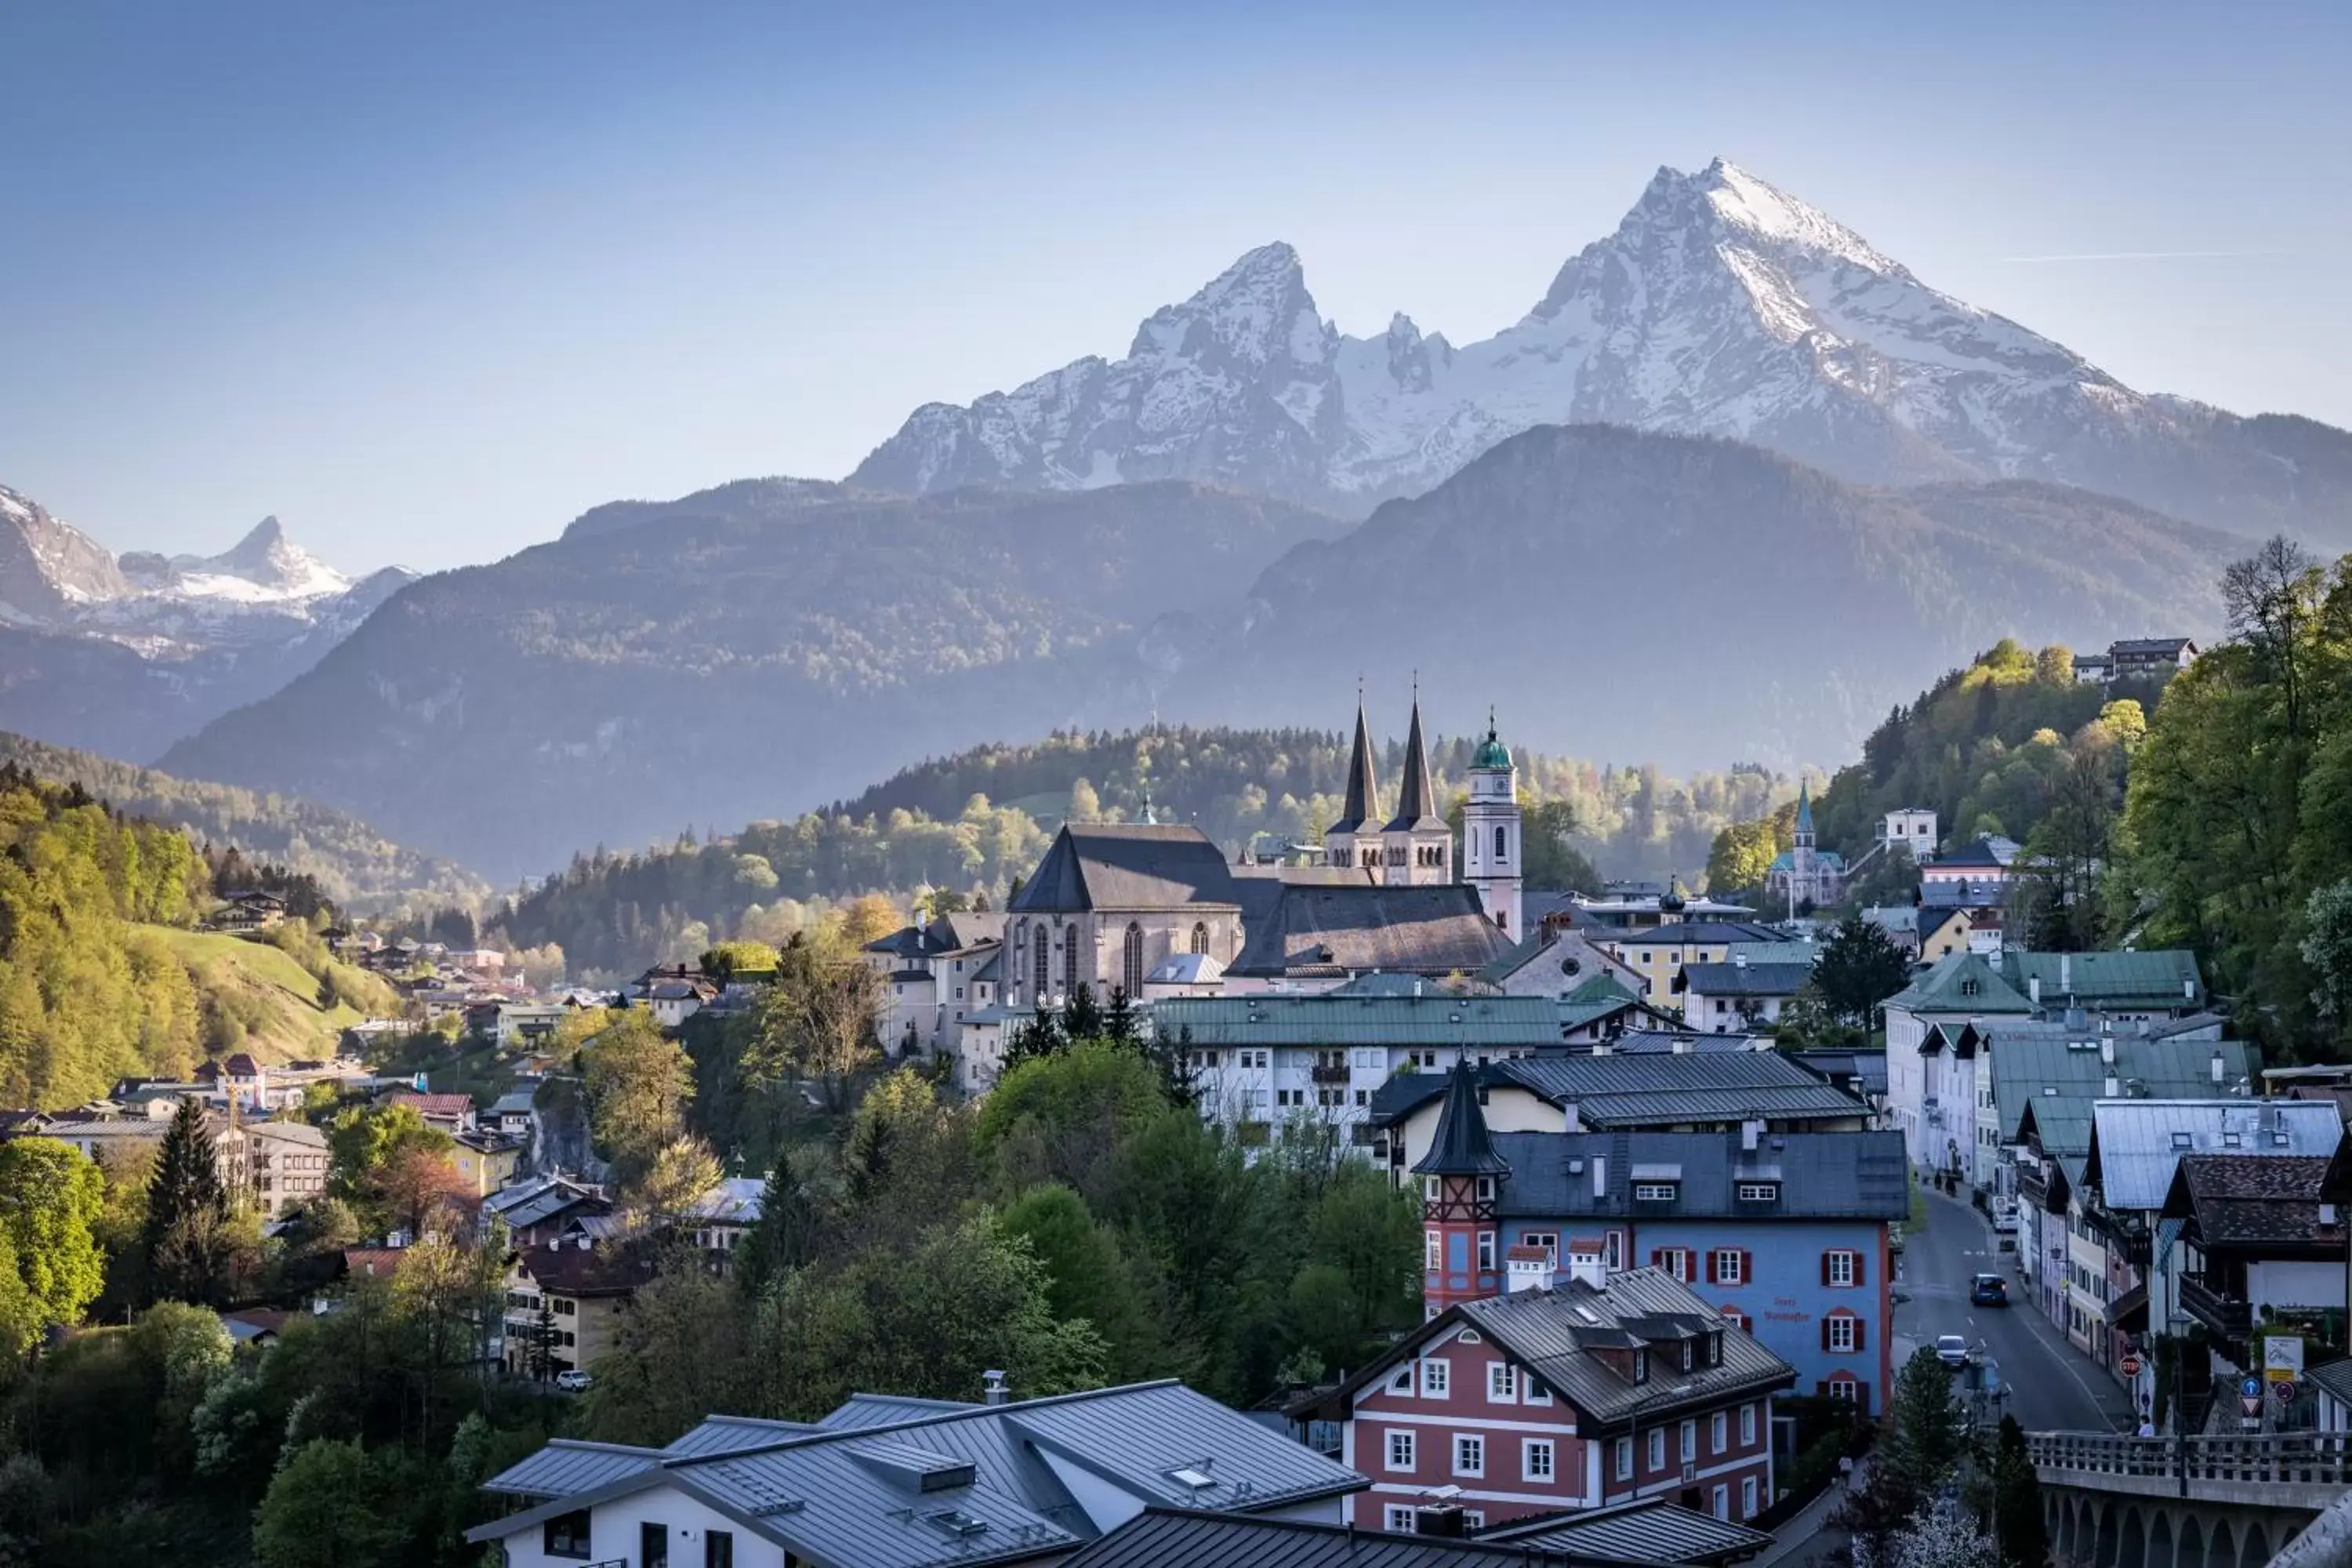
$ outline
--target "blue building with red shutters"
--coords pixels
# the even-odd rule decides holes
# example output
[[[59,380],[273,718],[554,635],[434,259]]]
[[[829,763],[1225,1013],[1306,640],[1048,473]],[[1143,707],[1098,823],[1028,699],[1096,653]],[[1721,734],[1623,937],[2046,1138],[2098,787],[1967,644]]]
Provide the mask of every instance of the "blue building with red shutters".
[[[1512,1288],[1568,1277],[1572,1258],[1599,1258],[1604,1270],[1663,1268],[1797,1371],[1796,1392],[1852,1399],[1871,1415],[1882,1411],[1891,1382],[1892,1258],[1888,1227],[1907,1215],[1909,1174],[1899,1131],[1772,1132],[1756,1121],[1727,1132],[1488,1132],[1467,1076],[1457,1072],[1432,1151],[1414,1169],[1423,1181],[1427,1260],[1423,1296],[1432,1312]]]

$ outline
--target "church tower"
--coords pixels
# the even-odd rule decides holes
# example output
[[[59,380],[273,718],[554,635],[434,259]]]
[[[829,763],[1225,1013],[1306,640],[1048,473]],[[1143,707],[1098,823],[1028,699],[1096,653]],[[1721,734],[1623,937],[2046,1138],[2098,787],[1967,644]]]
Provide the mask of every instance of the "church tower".
[[[1381,882],[1398,886],[1435,885],[1452,882],[1452,832],[1437,812],[1417,695],[1413,700],[1398,811],[1381,831],[1382,861]]]
[[[1801,782],[1801,793],[1794,826],[1790,865],[1790,882],[1793,897],[1818,902],[1816,836],[1809,792],[1809,784]]]
[[[1378,794],[1366,719],[1360,694],[1342,816],[1327,827],[1324,840],[1328,865],[1336,868],[1375,867],[1380,859],[1380,840],[1370,820],[1378,806]],[[1375,869],[1372,879],[1379,880],[1381,873]]]
[[[1516,770],[1507,748],[1499,742],[1491,711],[1489,731],[1474,756],[1469,772],[1469,792],[1464,806],[1463,879],[1478,891],[1486,915],[1514,942],[1523,938],[1523,820],[1516,795]]]
[[[1430,1150],[1412,1169],[1423,1181],[1424,1239],[1424,1308],[1432,1317],[1452,1306],[1500,1294],[1503,1279],[1496,1207],[1499,1184],[1510,1175],[1510,1166],[1495,1150],[1478,1102],[1477,1070],[1465,1059],[1454,1068]]]

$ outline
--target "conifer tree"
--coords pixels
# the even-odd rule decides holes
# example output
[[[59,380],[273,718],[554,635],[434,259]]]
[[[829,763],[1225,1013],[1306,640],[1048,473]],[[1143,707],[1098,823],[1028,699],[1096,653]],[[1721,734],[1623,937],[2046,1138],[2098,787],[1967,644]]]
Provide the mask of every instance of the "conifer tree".
[[[210,1287],[209,1270],[197,1261],[211,1255],[210,1239],[219,1235],[229,1215],[230,1202],[220,1175],[214,1134],[204,1109],[194,1099],[184,1100],[165,1136],[150,1184],[143,1241],[160,1294],[199,1300]]]

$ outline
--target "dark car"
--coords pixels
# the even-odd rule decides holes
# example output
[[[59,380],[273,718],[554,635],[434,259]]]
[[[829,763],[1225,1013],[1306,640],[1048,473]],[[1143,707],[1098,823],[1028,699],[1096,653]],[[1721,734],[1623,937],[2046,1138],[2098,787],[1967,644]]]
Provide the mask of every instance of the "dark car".
[[[2000,1276],[1992,1274],[1977,1274],[1972,1280],[1969,1295],[1970,1304],[1981,1307],[2006,1307],[2009,1303],[2009,1295],[2005,1279]]]

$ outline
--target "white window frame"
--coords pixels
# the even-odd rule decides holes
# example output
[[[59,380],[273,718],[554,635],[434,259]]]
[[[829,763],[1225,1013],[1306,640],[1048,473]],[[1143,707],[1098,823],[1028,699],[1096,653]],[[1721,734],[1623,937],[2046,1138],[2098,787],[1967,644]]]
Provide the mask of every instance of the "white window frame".
[[[1531,1405],[1550,1405],[1553,1402],[1551,1393],[1548,1384],[1531,1373],[1523,1373],[1519,1381],[1522,1403]]]
[[[1740,1443],[1743,1447],[1752,1446],[1757,1440],[1756,1407],[1752,1403],[1740,1407]]]
[[[1679,1456],[1682,1462],[1690,1463],[1697,1458],[1697,1428],[1696,1419],[1686,1417],[1679,1424]]]
[[[1522,1478],[1524,1481],[1548,1483],[1557,1479],[1557,1456],[1555,1441],[1548,1438],[1531,1438],[1523,1440]]]
[[[1414,1377],[1412,1364],[1407,1362],[1392,1373],[1387,1384],[1387,1392],[1407,1398],[1414,1396]]]
[[[1440,1399],[1450,1399],[1450,1361],[1443,1358],[1423,1358],[1421,1363],[1421,1396],[1424,1398]]]
[[[1516,1403],[1517,1395],[1517,1369],[1508,1362],[1498,1359],[1487,1363],[1487,1397],[1491,1403]]]
[[[1444,1268],[1444,1246],[1442,1233],[1434,1229],[1425,1230],[1424,1272],[1442,1272]]]
[[[1829,1258],[1829,1282],[1832,1288],[1851,1288],[1855,1284],[1858,1272],[1859,1255],[1851,1249],[1832,1249]]]
[[[1741,1519],[1753,1519],[1758,1511],[1759,1488],[1758,1478],[1750,1475],[1742,1479],[1741,1489]]]
[[[1849,1313],[1832,1313],[1827,1320],[1829,1326],[1830,1352],[1849,1354],[1856,1352],[1859,1319]]]
[[[1738,1184],[1738,1196],[1741,1201],[1762,1202],[1777,1201],[1778,1196],[1778,1183],[1742,1183]]]
[[[1849,1376],[1840,1376],[1827,1380],[1828,1395],[1833,1400],[1842,1400],[1848,1403],[1859,1404],[1859,1382]]]
[[[1727,1483],[1717,1483],[1712,1489],[1711,1500],[1714,1516],[1719,1520],[1728,1521],[1730,1515],[1729,1490]]]
[[[1614,1464],[1615,1479],[1621,1481],[1631,1481],[1634,1477],[1634,1443],[1632,1436],[1625,1436],[1616,1438]]]
[[[1451,1473],[1455,1477],[1469,1479],[1484,1479],[1486,1439],[1485,1434],[1458,1432],[1452,1435],[1451,1456],[1453,1461]],[[1475,1465],[1465,1465],[1465,1453],[1475,1452]]]
[[[1410,1505],[1389,1504],[1384,1507],[1384,1530],[1389,1532],[1412,1534],[1415,1532],[1417,1525],[1417,1510]]]
[[[1717,1283],[1736,1286],[1748,1283],[1745,1272],[1745,1255],[1738,1248],[1714,1248],[1712,1254]]]
[[[1727,1412],[1718,1410],[1711,1414],[1709,1436],[1711,1455],[1720,1456],[1727,1451],[1728,1445],[1729,1424]]]
[[[1493,1271],[1497,1266],[1497,1234],[1488,1229],[1476,1233],[1476,1248],[1477,1268],[1482,1271]]]
[[[1652,1471],[1661,1471],[1666,1467],[1665,1430],[1662,1427],[1652,1428],[1649,1435],[1648,1454],[1649,1467]]]
[[[1415,1468],[1417,1460],[1416,1433],[1410,1427],[1389,1427],[1386,1432],[1383,1451],[1384,1468],[1391,1471],[1411,1471]]]
[[[1677,1194],[1677,1183],[1638,1183],[1633,1185],[1633,1197],[1637,1201],[1655,1201],[1669,1202],[1674,1201]]]

